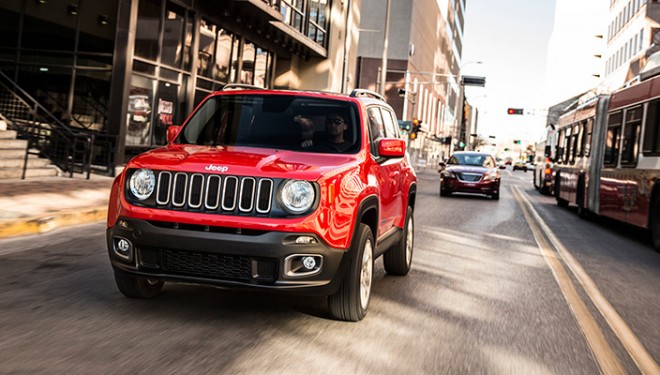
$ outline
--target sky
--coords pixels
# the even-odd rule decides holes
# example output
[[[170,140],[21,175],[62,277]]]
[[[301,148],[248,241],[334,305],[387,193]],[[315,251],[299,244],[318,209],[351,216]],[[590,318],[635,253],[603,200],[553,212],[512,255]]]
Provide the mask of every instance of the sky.
[[[553,30],[555,7],[555,0],[466,0],[466,7],[462,69],[462,75],[486,76],[486,87],[466,87],[466,99],[479,109],[478,133],[486,137],[494,136],[498,144],[508,143],[515,139],[534,141],[540,140],[545,133],[546,111],[547,105],[545,101],[544,88],[546,81],[546,65],[548,42]],[[507,108],[524,108],[525,115],[507,115]]]

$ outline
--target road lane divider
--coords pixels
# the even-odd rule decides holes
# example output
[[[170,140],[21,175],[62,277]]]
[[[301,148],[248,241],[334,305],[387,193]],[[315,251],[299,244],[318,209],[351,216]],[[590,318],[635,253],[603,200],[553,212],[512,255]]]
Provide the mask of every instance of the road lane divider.
[[[660,375],[660,368],[653,358],[614,308],[600,291],[594,282],[579,263],[559,240],[534,208],[530,202],[517,186],[513,186],[514,194],[525,216],[537,242],[545,258],[559,283],[559,277],[553,265],[560,267],[562,271],[566,273],[557,254],[582,286],[584,290],[612,330],[619,339],[641,372],[648,375]],[[545,239],[546,236],[556,251],[554,252]],[[585,305],[581,298],[576,294],[581,304]],[[598,351],[608,349],[599,347]],[[604,374],[609,374],[601,367]],[[573,285],[569,277],[568,282]],[[597,341],[593,344],[601,345]],[[594,355],[598,354],[594,350]],[[593,319],[587,310],[587,313]]]
[[[535,239],[544,258],[553,273],[562,293],[579,325],[602,373],[606,375],[615,374],[627,374],[614,351],[607,341],[596,321],[581,298],[572,280],[556,254],[544,236],[532,212],[533,208],[529,202],[522,195],[516,185],[511,188],[515,198],[521,208]]]

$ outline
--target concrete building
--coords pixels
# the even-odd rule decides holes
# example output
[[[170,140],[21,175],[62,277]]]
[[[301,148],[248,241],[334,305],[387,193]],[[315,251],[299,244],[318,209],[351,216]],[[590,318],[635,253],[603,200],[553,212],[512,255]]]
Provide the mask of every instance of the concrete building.
[[[601,85],[601,92],[609,92],[634,83],[639,80],[639,74],[651,55],[660,50],[660,3],[655,1],[639,0],[610,0],[606,37],[607,43],[606,51],[603,56],[605,61],[604,74],[604,79]]]
[[[451,138],[455,142],[459,133],[458,122],[462,91],[459,84],[466,0],[391,0],[385,92],[388,102],[393,105],[399,119],[405,121],[416,117],[422,121],[423,133],[410,145],[423,157],[436,157],[447,156],[453,144],[443,144],[437,140]],[[385,23],[386,2],[382,0],[362,0],[361,32],[358,48],[357,86],[376,90],[380,88],[380,69],[382,65],[384,39],[383,34]]]
[[[72,158],[77,166],[91,158],[91,164],[106,168],[108,173],[133,155],[164,144],[167,126],[181,122],[206,95],[228,83],[243,83],[268,88],[289,88],[348,92],[355,87],[361,0],[103,0],[0,0],[0,91],[0,112],[19,133],[19,137],[30,137],[31,132],[42,134],[45,138],[31,140],[31,144],[65,169],[73,167],[67,164]],[[30,124],[47,124],[47,128],[27,131],[22,114],[29,113],[29,108],[37,108],[38,119]]]

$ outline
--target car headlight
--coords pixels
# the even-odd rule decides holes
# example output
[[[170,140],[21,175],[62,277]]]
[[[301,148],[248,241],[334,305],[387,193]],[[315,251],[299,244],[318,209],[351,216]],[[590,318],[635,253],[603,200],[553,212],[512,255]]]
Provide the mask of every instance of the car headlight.
[[[296,180],[289,180],[284,184],[279,193],[280,201],[285,209],[287,211],[294,214],[300,214],[310,209],[315,201],[315,190],[312,184],[308,181]]]
[[[485,181],[496,180],[498,176],[497,172],[492,172],[484,174],[483,180]]]
[[[445,171],[444,173],[444,177],[447,178],[456,178],[455,174],[453,172],[449,171]]]
[[[152,170],[146,169],[139,169],[134,172],[130,178],[129,183],[130,190],[133,196],[139,200],[144,200],[148,198],[153,193],[155,185],[155,176]]]

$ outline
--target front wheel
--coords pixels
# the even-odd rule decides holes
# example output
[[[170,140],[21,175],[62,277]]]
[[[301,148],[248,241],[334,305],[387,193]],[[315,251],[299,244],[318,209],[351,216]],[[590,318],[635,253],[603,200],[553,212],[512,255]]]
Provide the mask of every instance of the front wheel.
[[[121,293],[130,298],[140,298],[144,299],[148,298],[152,298],[160,294],[164,284],[164,282],[159,280],[155,280],[139,277],[131,276],[115,272],[115,278],[116,284]]]
[[[335,294],[328,297],[328,303],[329,311],[332,317],[338,320],[349,321],[357,321],[361,320],[365,317],[369,303],[373,278],[373,257],[374,241],[370,228],[365,224],[361,223],[356,234],[353,244],[348,255],[351,257],[350,266],[348,273],[344,278],[338,290]]]
[[[411,268],[414,240],[414,228],[413,209],[409,206],[407,209],[406,217],[400,241],[386,252],[383,257],[385,270],[388,274],[393,275],[403,276],[407,274]]]

